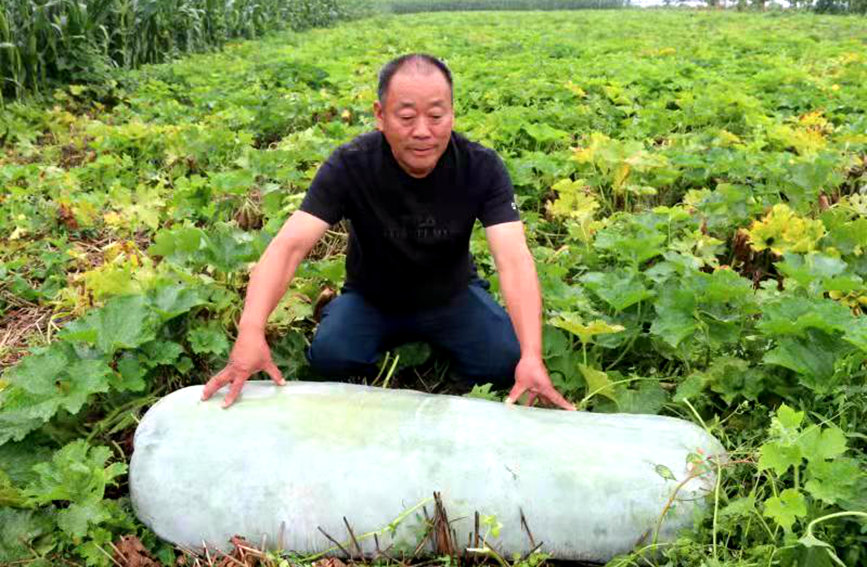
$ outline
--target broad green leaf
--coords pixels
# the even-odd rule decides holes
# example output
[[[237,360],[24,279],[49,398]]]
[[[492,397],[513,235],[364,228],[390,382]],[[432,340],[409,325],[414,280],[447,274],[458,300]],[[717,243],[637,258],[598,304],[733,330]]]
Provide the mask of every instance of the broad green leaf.
[[[209,233],[206,240],[207,244],[204,251],[206,260],[215,268],[221,272],[227,273],[241,269],[246,263],[255,261],[258,257],[258,250],[254,243],[254,237],[246,232],[220,229]]]
[[[796,410],[783,403],[777,410],[775,418],[783,429],[792,430],[799,428],[804,419],[804,412]]]
[[[858,318],[848,326],[844,335],[844,340],[856,347],[864,353],[867,353],[867,317],[861,317]]]
[[[849,221],[839,223],[828,227],[829,233],[826,239],[838,250],[844,254],[851,254],[860,255],[867,247],[867,216]],[[823,221],[827,218],[823,214]]]
[[[802,287],[814,293],[825,288],[824,282],[845,272],[848,266],[843,260],[820,253],[814,253],[803,255],[789,253],[785,255],[785,261],[776,263],[776,267],[788,278],[796,282]]]
[[[470,392],[466,393],[465,397],[489,400],[494,401],[498,401],[502,398],[497,393],[491,391],[492,385],[493,384],[487,383],[482,385],[478,384],[474,384]]]
[[[20,441],[30,432],[40,427],[57,412],[60,404],[60,398],[36,396],[16,387],[10,387],[0,392],[0,446],[10,441]]]
[[[697,328],[697,324],[694,314],[696,307],[696,300],[692,292],[670,286],[665,288],[654,305],[657,315],[651,326],[651,333],[660,337],[673,348],[677,348],[682,341],[693,334]]]
[[[180,284],[158,286],[153,294],[152,300],[153,308],[159,315],[163,322],[185,313],[191,309],[206,302],[204,298],[200,297],[197,291],[187,286]]]
[[[847,458],[840,458],[830,461],[812,461],[807,464],[808,481],[803,486],[813,497],[830,505],[839,505],[856,497],[855,491],[860,479],[864,479],[866,473],[856,460]]]
[[[69,536],[75,538],[82,538],[86,536],[89,524],[98,524],[108,519],[109,515],[103,508],[100,500],[90,500],[82,503],[72,503],[68,508],[61,510],[57,514],[57,524],[60,529]]]
[[[663,407],[667,400],[667,395],[658,382],[654,381],[643,380],[639,382],[636,388],[625,388],[616,390],[617,400],[616,402],[618,411],[623,413],[644,414],[658,414]]]
[[[105,354],[111,357],[117,350],[135,348],[153,339],[158,318],[143,295],[115,297],[107,302],[103,308],[91,312],[83,320],[69,326],[63,335],[70,340],[87,342],[93,344]]]
[[[141,350],[144,356],[143,363],[151,367],[163,365],[172,365],[184,351],[183,347],[177,343],[169,341],[156,340],[143,344]]]
[[[66,369],[74,355],[68,346],[60,344],[53,344],[42,352],[25,357],[5,375],[5,379],[9,384],[17,386],[26,392],[40,396],[53,396],[57,394],[57,381]]]
[[[581,374],[579,367],[582,357],[580,352],[573,350],[569,350],[561,354],[545,360],[553,384],[563,395],[570,396],[576,395],[584,389],[586,383]]]
[[[797,519],[805,517],[807,513],[806,505],[806,501],[802,493],[797,490],[789,488],[782,491],[779,496],[774,496],[765,501],[765,506],[764,515],[772,519],[787,531],[791,531],[793,525]]]
[[[31,468],[38,463],[50,460],[53,450],[29,440],[23,442],[0,444],[0,470],[7,474],[12,483],[19,487],[24,486],[36,478],[36,474]]]
[[[796,446],[789,446],[776,441],[767,441],[760,448],[760,455],[758,463],[759,470],[766,470],[771,469],[778,475],[785,474],[790,467],[798,467],[802,460],[801,450]]]
[[[112,382],[113,387],[119,391],[125,391],[142,392],[146,387],[146,383],[144,377],[147,371],[135,355],[125,354],[117,361],[117,374]]]
[[[742,519],[746,519],[751,515],[756,512],[756,496],[752,493],[744,497],[740,497],[736,498],[720,510],[720,517],[726,518],[726,517]]]
[[[839,567],[846,564],[832,561],[830,554],[832,550],[816,545],[806,546],[802,542],[807,541],[806,536],[796,541],[802,545],[799,545],[783,548],[782,552],[778,554],[782,564],[800,567]]]
[[[35,540],[51,532],[53,525],[49,512],[42,510],[22,510],[6,507],[0,507],[0,564],[13,565],[17,562],[27,560],[25,564],[31,564],[33,557],[32,545]]]
[[[645,287],[642,283],[639,274],[634,270],[617,270],[613,272],[594,272],[584,275],[580,280],[584,285],[595,293],[617,311],[621,311],[641,301],[653,296],[653,292]]]
[[[838,359],[847,347],[844,343],[824,333],[816,331],[809,331],[806,338],[781,338],[777,340],[777,346],[765,354],[763,361],[767,363],[785,367],[801,375],[801,380],[803,384],[818,392],[830,392],[836,384],[832,379],[835,372],[835,365]]]
[[[570,349],[570,341],[567,335],[557,328],[554,324],[550,323],[543,326],[543,339],[544,353],[546,359],[563,354]]]
[[[405,368],[417,366],[423,364],[429,359],[432,354],[432,350],[429,344],[424,342],[414,342],[399,346],[394,353],[399,356],[399,368]]]
[[[197,354],[202,354],[209,353],[219,355],[227,354],[230,346],[226,337],[226,332],[216,322],[212,321],[206,325],[194,328],[188,333],[188,337],[192,350]]]
[[[141,291],[141,285],[135,278],[136,267],[132,263],[119,260],[103,265],[86,273],[84,277],[87,290],[98,300],[102,300],[114,296],[135,294]]]
[[[113,483],[115,478],[126,472],[126,465],[120,463],[104,466],[111,454],[110,450],[105,446],[91,447],[82,439],[66,445],[54,454],[50,462],[40,463],[33,468],[38,477],[26,487],[25,494],[38,503],[48,503],[53,501],[84,502],[103,499],[106,486]]]
[[[26,502],[26,500],[21,493],[15,486],[7,473],[0,469],[0,508],[10,506],[19,507],[23,507]]]
[[[179,228],[165,229],[157,232],[154,239],[154,243],[148,250],[148,255],[164,257],[174,263],[183,264],[200,255],[205,247],[207,240],[204,232],[200,229],[193,227],[177,227]]]
[[[81,359],[71,363],[64,373],[66,379],[61,383],[60,388],[63,393],[63,397],[59,399],[60,405],[72,414],[77,414],[87,401],[89,396],[94,393],[103,393],[109,391],[109,379],[112,375],[112,370],[103,360],[95,359]]]
[[[608,376],[604,371],[585,366],[584,364],[579,364],[579,368],[581,373],[584,378],[587,385],[587,390],[586,395],[602,395],[616,402],[617,400],[614,389]]]
[[[78,413],[91,394],[108,391],[111,368],[102,359],[81,359],[71,345],[57,340],[44,351],[26,358],[5,375],[11,387],[0,392],[0,444],[12,439],[19,440],[30,431],[40,426],[62,408],[73,414]]]
[[[689,399],[693,399],[704,391],[707,382],[703,373],[692,373],[679,384],[672,401],[679,402]]]
[[[846,451],[847,441],[846,437],[842,430],[834,426],[819,428],[818,425],[807,429],[803,432],[797,442],[804,457],[809,461],[816,461],[828,459],[832,459],[841,455]]]
[[[711,390],[721,395],[727,403],[732,403],[739,397],[755,401],[765,392],[767,386],[766,379],[766,374],[763,369],[752,366],[746,360],[730,357],[719,357],[714,360],[705,372]]]
[[[594,243],[595,248],[609,253],[626,263],[637,266],[663,253],[662,245],[667,238],[664,234],[640,224],[632,220],[613,224],[598,231]]]
[[[818,298],[794,297],[789,296],[762,307],[762,319],[758,324],[759,329],[771,335],[785,335],[804,336],[808,329],[816,329],[829,333],[846,330],[854,321],[850,311],[844,306],[830,299]]]

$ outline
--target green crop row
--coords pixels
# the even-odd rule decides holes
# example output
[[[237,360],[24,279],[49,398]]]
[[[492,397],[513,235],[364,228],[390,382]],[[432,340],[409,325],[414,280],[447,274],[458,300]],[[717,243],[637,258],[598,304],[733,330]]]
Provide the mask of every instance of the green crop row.
[[[532,11],[603,9],[619,9],[628,5],[628,0],[383,0],[382,4],[385,10],[398,14],[425,12],[452,11],[490,11],[494,10],[505,11]]]
[[[351,3],[341,0],[4,0],[0,6],[0,95],[17,97],[28,91],[36,92],[53,82],[61,83],[103,81],[112,67],[132,67],[169,60],[186,53],[219,47],[232,38],[252,38],[272,30],[284,28],[299,29],[328,25],[351,13]]]

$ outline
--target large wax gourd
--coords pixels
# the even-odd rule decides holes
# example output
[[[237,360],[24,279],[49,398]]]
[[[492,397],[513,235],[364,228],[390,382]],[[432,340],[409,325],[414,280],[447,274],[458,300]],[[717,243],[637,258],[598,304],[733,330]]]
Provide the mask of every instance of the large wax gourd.
[[[189,387],[166,396],[147,412],[136,431],[130,473],[131,500],[140,519],[164,539],[188,548],[226,548],[233,534],[300,553],[313,553],[333,547],[322,531],[341,541],[348,539],[344,515],[356,535],[379,531],[379,547],[414,541],[417,517],[411,513],[394,534],[382,530],[409,508],[439,492],[460,545],[474,529],[474,513],[494,515],[503,526],[497,538],[488,532],[488,541],[509,556],[532,548],[520,521],[522,512],[536,541],[545,541],[541,549],[557,558],[604,561],[652,538],[659,517],[680,482],[695,475],[678,489],[674,505],[667,512],[659,536],[664,541],[692,523],[694,510],[714,484],[713,467],[701,475],[691,474],[690,455],[724,456],[720,443],[694,424],[673,418],[622,414],[601,414],[509,406],[499,402],[345,384],[293,382],[281,388],[267,382],[248,382],[239,401],[228,410],[220,408],[220,395],[201,403],[201,387]],[[372,538],[359,542],[366,554],[375,551]]]

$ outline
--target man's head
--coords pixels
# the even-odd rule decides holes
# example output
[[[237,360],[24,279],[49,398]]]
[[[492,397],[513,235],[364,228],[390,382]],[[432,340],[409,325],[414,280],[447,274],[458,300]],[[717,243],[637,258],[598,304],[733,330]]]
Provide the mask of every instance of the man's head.
[[[378,99],[373,105],[378,129],[383,132],[399,165],[411,176],[421,178],[429,174],[447,148],[453,126],[452,87],[451,73],[444,63],[433,57],[421,54],[410,54],[392,60],[382,68],[379,76]]]

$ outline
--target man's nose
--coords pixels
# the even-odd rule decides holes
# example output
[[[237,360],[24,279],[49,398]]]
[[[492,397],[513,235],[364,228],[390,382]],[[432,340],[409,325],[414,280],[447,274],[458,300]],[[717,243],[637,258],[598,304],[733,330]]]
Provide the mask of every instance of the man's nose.
[[[431,130],[428,123],[426,118],[422,117],[416,121],[415,126],[412,133],[413,137],[418,138],[428,138],[431,134]]]

